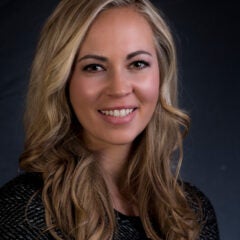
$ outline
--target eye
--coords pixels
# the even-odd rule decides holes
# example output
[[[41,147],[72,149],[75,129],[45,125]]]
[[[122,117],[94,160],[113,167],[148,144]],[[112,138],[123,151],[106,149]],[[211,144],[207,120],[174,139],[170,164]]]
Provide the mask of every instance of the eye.
[[[137,60],[139,61],[135,61],[130,64],[130,69],[133,69],[140,70],[150,66],[151,65],[147,62],[142,60]]]
[[[89,64],[83,67],[83,71],[89,72],[92,73],[104,71],[105,69],[104,67],[98,64]]]

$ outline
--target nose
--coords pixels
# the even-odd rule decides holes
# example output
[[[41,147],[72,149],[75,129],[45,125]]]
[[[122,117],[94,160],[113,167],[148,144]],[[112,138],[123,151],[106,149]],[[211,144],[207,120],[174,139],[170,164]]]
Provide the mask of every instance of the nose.
[[[108,84],[107,89],[107,95],[113,97],[121,97],[129,95],[133,90],[131,81],[128,75],[129,74],[124,73],[124,71],[118,70],[119,71],[114,71],[109,74]]]

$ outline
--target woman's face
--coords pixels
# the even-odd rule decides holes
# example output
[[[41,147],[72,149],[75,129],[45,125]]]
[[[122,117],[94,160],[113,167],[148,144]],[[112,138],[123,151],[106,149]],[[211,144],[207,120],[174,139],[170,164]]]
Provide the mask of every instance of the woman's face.
[[[117,8],[104,11],[98,16],[92,25],[80,49],[75,67],[70,82],[70,100],[76,115],[84,130],[84,138],[86,142],[91,149],[98,150],[111,145],[121,145],[125,144],[130,145],[137,136],[142,132],[149,122],[153,114],[158,99],[159,91],[159,69],[152,31],[147,21],[138,13],[131,8]]]

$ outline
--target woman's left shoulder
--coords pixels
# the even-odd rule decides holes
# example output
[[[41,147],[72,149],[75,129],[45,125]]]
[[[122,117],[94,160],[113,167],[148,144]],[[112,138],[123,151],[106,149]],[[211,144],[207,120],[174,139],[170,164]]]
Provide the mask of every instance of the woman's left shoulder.
[[[200,240],[209,240],[207,239],[215,240],[219,240],[219,233],[216,215],[214,208],[211,202],[207,196],[198,188],[190,183],[187,182],[183,182],[183,188],[186,195],[186,197],[190,206],[196,213],[199,219],[198,219],[201,226],[200,236]]]

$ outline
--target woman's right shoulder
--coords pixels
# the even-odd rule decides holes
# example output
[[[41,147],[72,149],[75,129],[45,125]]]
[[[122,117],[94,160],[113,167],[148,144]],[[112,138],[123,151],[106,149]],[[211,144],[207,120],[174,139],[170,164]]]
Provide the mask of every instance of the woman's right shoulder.
[[[45,222],[44,213],[44,209],[41,196],[42,184],[42,180],[40,174],[34,173],[25,173],[18,176],[4,185],[0,189],[0,225],[1,239],[49,239],[43,232],[46,227]]]
[[[39,198],[41,196],[40,192],[42,187],[42,181],[40,175],[36,173],[24,173],[20,175],[11,180],[0,188],[0,221],[6,221],[6,218],[12,214],[13,216],[19,214],[19,213],[23,214],[28,204],[35,194],[35,198]]]
[[[23,173],[11,180],[0,188],[0,204],[10,200],[11,201],[15,200],[20,201],[24,201],[29,200],[30,197],[37,191],[41,190],[42,186],[42,180],[40,174],[36,173]]]

